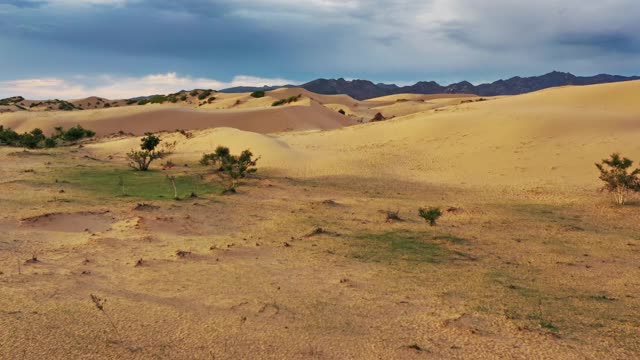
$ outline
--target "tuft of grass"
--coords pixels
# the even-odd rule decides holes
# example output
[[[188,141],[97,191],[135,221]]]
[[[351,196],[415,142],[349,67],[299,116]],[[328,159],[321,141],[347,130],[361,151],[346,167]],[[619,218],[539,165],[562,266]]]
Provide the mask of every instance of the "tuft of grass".
[[[158,171],[137,172],[126,169],[100,168],[83,168],[66,174],[66,179],[72,186],[76,186],[81,189],[108,196],[118,197],[127,196],[148,200],[159,199],[174,199],[176,193],[179,198],[189,197],[197,189],[197,195],[216,194],[220,193],[223,189],[220,185],[202,180],[199,176],[194,176],[186,174],[175,176],[175,192],[173,185],[168,181],[165,173]]]
[[[418,343],[413,343],[413,344],[406,346],[410,349],[412,349],[420,352],[425,351],[427,350],[425,349],[417,344]]]
[[[546,320],[541,320],[539,324],[541,328],[549,330],[554,333],[559,331],[559,328],[550,321]]]
[[[416,263],[429,263],[436,264],[448,259],[451,254],[447,249],[438,244],[427,242],[422,234],[405,231],[393,231],[381,233],[368,233],[357,235],[354,242],[352,244],[354,248],[350,255],[355,258],[364,261],[372,262],[393,263],[411,262]]]
[[[443,234],[441,235],[437,235],[432,238],[434,240],[442,240],[450,242],[454,244],[467,244],[469,241],[463,238],[448,234]]]

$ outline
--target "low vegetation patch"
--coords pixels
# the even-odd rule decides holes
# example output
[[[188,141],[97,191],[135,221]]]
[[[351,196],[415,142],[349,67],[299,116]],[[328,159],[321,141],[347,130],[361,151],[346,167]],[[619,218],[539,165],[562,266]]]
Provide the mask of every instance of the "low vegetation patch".
[[[265,91],[255,91],[249,96],[256,98],[261,98],[265,96]]]
[[[155,95],[153,96],[152,96],[148,99],[149,103],[154,104],[162,104],[168,101],[169,101],[167,97],[168,96],[160,95]]]
[[[189,198],[193,192],[200,196],[210,194],[218,194],[223,190],[220,185],[207,182],[203,180],[200,173],[175,175],[175,189],[165,173],[158,171],[136,172],[124,169],[117,169],[105,167],[89,167],[71,171],[63,177],[71,186],[105,196],[114,197],[125,196],[145,200],[173,199],[177,193],[178,198]]]
[[[198,97],[199,100],[203,100],[207,98],[211,95],[213,91],[209,89],[210,90],[206,90],[199,94]]]
[[[292,103],[295,102],[296,102],[303,96],[300,94],[296,96],[292,96],[284,99],[278,100],[272,103],[273,108],[274,107]]]
[[[443,234],[441,235],[437,235],[432,238],[434,240],[438,240],[447,241],[454,244],[467,244],[468,242],[469,241],[463,238],[448,234]]]
[[[95,136],[95,132],[85,129],[78,125],[65,131],[62,127],[56,127],[55,132],[51,137],[47,138],[41,129],[37,128],[31,131],[20,134],[9,128],[5,128],[0,124],[0,145],[18,147],[22,147],[31,149],[42,148],[51,148],[55,147],[61,142],[73,142],[81,139]]]
[[[350,255],[355,258],[364,261],[387,263],[400,263],[404,262],[419,263],[439,263],[448,259],[452,255],[449,251],[439,244],[427,242],[423,234],[406,231],[393,231],[381,233],[368,233],[357,235],[353,244],[354,248]]]
[[[22,96],[13,96],[15,97],[3,98],[5,99],[0,99],[0,106],[4,106],[15,105],[25,100]]]
[[[79,125],[75,125],[77,126],[67,129],[69,130],[65,130],[61,127],[55,127],[55,133],[53,137],[55,140],[60,139],[67,142],[72,142],[87,138],[93,137],[97,134],[94,131],[86,129]]]

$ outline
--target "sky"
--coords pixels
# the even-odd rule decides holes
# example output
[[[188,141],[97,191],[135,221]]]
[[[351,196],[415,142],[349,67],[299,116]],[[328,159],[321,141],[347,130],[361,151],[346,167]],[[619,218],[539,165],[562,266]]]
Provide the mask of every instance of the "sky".
[[[112,98],[124,98],[199,88],[221,89],[226,87],[299,84],[318,78],[368,79],[377,82],[404,84],[434,80],[444,85],[463,80],[478,84],[515,76],[540,75],[554,70],[583,75],[604,73],[640,76],[640,0],[303,0],[0,0],[0,98],[17,95],[35,99],[53,98],[70,99],[94,95]]]

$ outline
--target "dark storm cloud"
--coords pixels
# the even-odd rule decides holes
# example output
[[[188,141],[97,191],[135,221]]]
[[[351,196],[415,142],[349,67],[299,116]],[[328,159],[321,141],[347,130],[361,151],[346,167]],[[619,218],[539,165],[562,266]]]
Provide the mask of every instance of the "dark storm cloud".
[[[498,0],[308,0],[304,2],[283,0],[65,0],[31,1],[9,0],[0,3],[0,80],[23,78],[30,75],[67,77],[71,75],[114,74],[124,76],[136,76],[172,72],[227,81],[239,74],[306,80],[318,77],[362,77],[389,81],[438,80],[445,82],[466,79],[473,81],[489,80],[514,75],[532,75],[556,69],[585,74],[607,72],[626,74],[640,73],[639,21],[640,3],[635,0],[610,0],[606,2],[587,2],[575,0],[548,0],[526,1]]]

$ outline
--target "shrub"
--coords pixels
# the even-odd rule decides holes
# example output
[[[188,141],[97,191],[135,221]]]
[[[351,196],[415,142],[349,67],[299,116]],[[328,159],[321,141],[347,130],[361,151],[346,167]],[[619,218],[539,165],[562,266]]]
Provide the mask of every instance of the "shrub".
[[[40,142],[44,141],[46,137],[44,135],[41,129],[37,128],[30,132],[22,134],[19,139],[19,144],[24,147],[32,149],[37,148]]]
[[[53,138],[46,138],[44,142],[44,146],[47,148],[53,148],[57,146],[57,143],[55,139]]]
[[[289,104],[293,102],[296,102],[303,96],[300,94],[296,96],[292,96],[285,99],[278,100],[272,103],[272,105],[273,107],[282,105],[287,104]]]
[[[15,105],[16,103],[20,103],[24,101],[25,100],[24,97],[20,96],[13,96],[15,97],[3,98],[5,99],[0,99],[0,105],[4,106],[11,105]],[[25,104],[20,104],[23,105]]]
[[[231,155],[228,147],[218,146],[213,154],[204,154],[200,162],[203,165],[210,165],[216,168],[217,173],[222,180],[225,187],[225,193],[235,193],[240,179],[245,178],[248,174],[257,172],[256,164],[259,158],[254,158],[250,150],[245,150],[239,155]]]
[[[148,99],[149,103],[154,104],[162,104],[167,101],[168,101],[167,97],[163,95],[156,95],[152,96]]]
[[[430,226],[434,226],[436,225],[436,221],[442,216],[442,212],[439,208],[435,207],[432,207],[428,209],[420,208],[419,211],[419,216],[423,218],[426,222],[428,222]]]
[[[10,128],[5,129],[1,124],[0,127],[0,144],[2,144],[11,146],[15,146],[19,145],[20,139],[20,135]]]
[[[338,112],[343,115],[347,115],[346,114],[345,110],[341,109],[338,111]]]
[[[57,134],[53,137],[61,137],[64,141],[69,142],[77,141],[86,138],[95,136],[95,132],[90,130],[84,129],[81,125],[76,125],[76,126],[69,129],[70,130],[64,131],[61,127],[55,128]]]
[[[624,205],[628,194],[632,191],[640,191],[640,169],[636,169],[630,172],[629,171],[634,162],[630,159],[622,157],[617,153],[613,153],[609,159],[604,159],[599,163],[595,164],[600,172],[600,178],[605,184],[601,190],[607,191],[613,194],[615,201],[618,205]]]
[[[162,140],[158,137],[150,133],[145,133],[146,136],[141,139],[140,150],[132,150],[126,155],[130,161],[129,166],[138,171],[147,171],[152,161],[164,158],[170,155],[175,144],[176,143],[168,144],[162,149],[157,149],[157,148]]]
[[[103,107],[106,108],[110,108],[111,106],[111,104],[107,103],[105,103]]]
[[[145,105],[149,103],[151,101],[148,99],[142,99],[138,101],[138,105]]]
[[[136,99],[129,99],[128,101],[127,99],[126,105],[132,105],[138,102],[138,100]]]
[[[182,95],[180,98],[181,101],[186,101],[187,99],[187,95]]]
[[[399,216],[399,210],[394,211],[390,210],[389,210],[384,211],[384,212],[386,216],[386,222],[402,221],[402,220]]]
[[[255,91],[249,95],[252,97],[257,98],[261,98],[265,96],[265,91]]]
[[[60,100],[57,100],[55,101],[59,103],[58,105],[58,109],[64,111],[72,111],[76,109],[76,107],[72,104],[68,102]]]
[[[199,94],[201,95],[198,95],[198,99],[201,100],[203,100],[210,96],[212,92],[212,90],[206,90],[203,92]]]
[[[193,90],[188,94],[193,97],[198,95],[199,91],[196,89]]]
[[[374,122],[386,120],[386,119],[382,113],[378,112],[370,121],[370,122]]]

